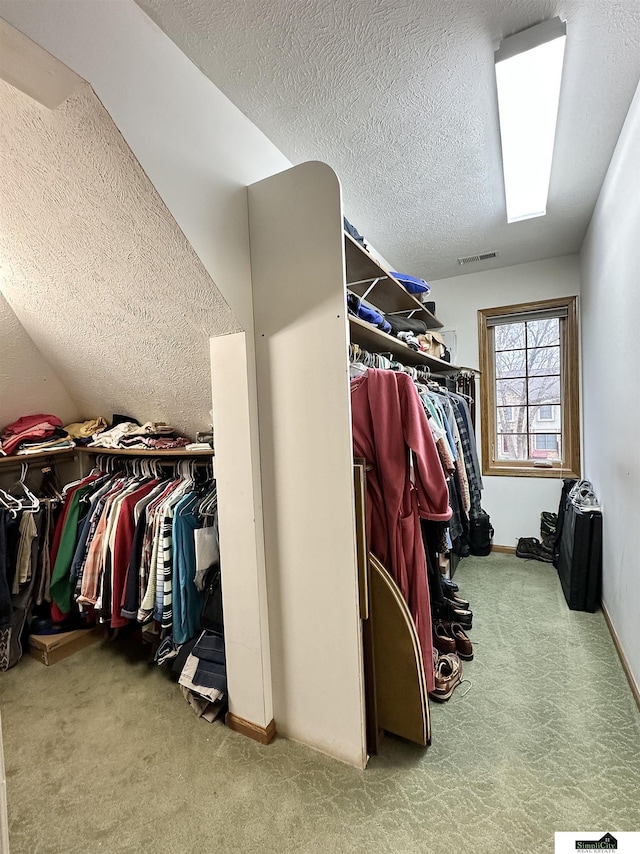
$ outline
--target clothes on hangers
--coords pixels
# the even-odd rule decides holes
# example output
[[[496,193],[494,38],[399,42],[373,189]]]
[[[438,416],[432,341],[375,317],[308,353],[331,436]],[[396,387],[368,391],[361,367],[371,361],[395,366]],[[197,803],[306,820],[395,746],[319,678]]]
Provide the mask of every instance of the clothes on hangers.
[[[25,628],[29,625],[34,607],[48,597],[49,573],[48,548],[58,500],[44,495],[37,499],[24,482],[27,471],[25,464],[21,477],[25,497],[33,496],[36,500],[25,500],[19,509],[0,508],[0,672],[16,665],[22,656]]]
[[[160,629],[171,632],[178,645],[197,634],[203,594],[195,585],[196,567],[195,531],[204,524],[197,511],[204,485],[197,485],[187,463],[175,476],[160,478],[135,471],[95,472],[68,489],[51,550],[54,567],[51,589],[57,616],[68,614],[76,601],[82,608],[95,610],[97,619],[114,629],[121,628],[134,619],[144,624],[156,621]]]
[[[447,484],[426,415],[413,381],[405,373],[368,369],[367,374],[351,381],[351,394],[354,454],[367,460],[367,531],[370,549],[391,573],[405,598],[414,621],[425,662],[432,662],[432,631],[426,560],[420,526],[420,518],[446,522],[450,517]],[[425,666],[428,690],[433,690],[434,676],[432,668]]]

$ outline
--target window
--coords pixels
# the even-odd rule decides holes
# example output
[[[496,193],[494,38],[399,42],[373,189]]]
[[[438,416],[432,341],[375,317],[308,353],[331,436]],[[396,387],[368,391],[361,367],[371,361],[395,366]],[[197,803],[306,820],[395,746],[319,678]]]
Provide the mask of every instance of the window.
[[[481,413],[483,473],[489,475],[511,475],[553,477],[580,477],[578,381],[577,298],[571,297],[478,311],[481,378]]]

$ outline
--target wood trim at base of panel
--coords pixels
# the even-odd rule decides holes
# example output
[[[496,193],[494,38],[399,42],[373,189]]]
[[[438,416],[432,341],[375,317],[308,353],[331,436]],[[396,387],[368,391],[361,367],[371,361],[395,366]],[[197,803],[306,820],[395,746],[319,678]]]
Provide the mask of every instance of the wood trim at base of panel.
[[[273,718],[265,728],[252,722],[235,715],[228,711],[225,717],[225,723],[227,727],[265,745],[271,744],[276,734],[276,726]]]
[[[498,545],[493,544],[492,547],[492,552],[511,554],[516,555],[516,547],[512,546]]]
[[[601,602],[602,611],[615,647],[633,695],[639,710],[640,710],[640,688],[636,682],[622,647],[615,629],[612,623],[604,602]]]

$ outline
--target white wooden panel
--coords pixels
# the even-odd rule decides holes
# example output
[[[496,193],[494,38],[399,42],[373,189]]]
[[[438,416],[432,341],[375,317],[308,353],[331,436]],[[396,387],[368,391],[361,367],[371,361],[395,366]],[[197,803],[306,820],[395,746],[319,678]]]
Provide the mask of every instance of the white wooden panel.
[[[85,82],[79,76],[49,53],[5,21],[0,18],[0,77],[12,85],[50,109],[55,109]]]
[[[336,174],[326,165],[313,161],[249,186],[250,231],[267,576],[275,721],[280,733],[362,768],[366,761],[361,632],[358,607],[349,384],[347,352],[348,342],[344,280],[341,191]]]
[[[253,352],[253,340],[243,332],[210,339],[216,479],[217,484],[227,672],[230,712],[265,728],[273,717],[261,499],[260,469],[255,380]]]

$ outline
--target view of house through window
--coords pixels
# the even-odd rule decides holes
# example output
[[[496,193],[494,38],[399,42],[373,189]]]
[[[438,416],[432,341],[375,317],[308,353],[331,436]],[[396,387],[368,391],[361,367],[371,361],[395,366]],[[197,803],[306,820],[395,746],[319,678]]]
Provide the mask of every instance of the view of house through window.
[[[497,447],[499,459],[511,460],[542,459],[560,460],[562,417],[559,318],[500,325],[494,327]]]
[[[546,476],[567,476],[568,472],[577,473],[579,465],[578,355],[576,297],[478,311],[481,370],[481,395],[483,470],[486,474],[526,474]]]

